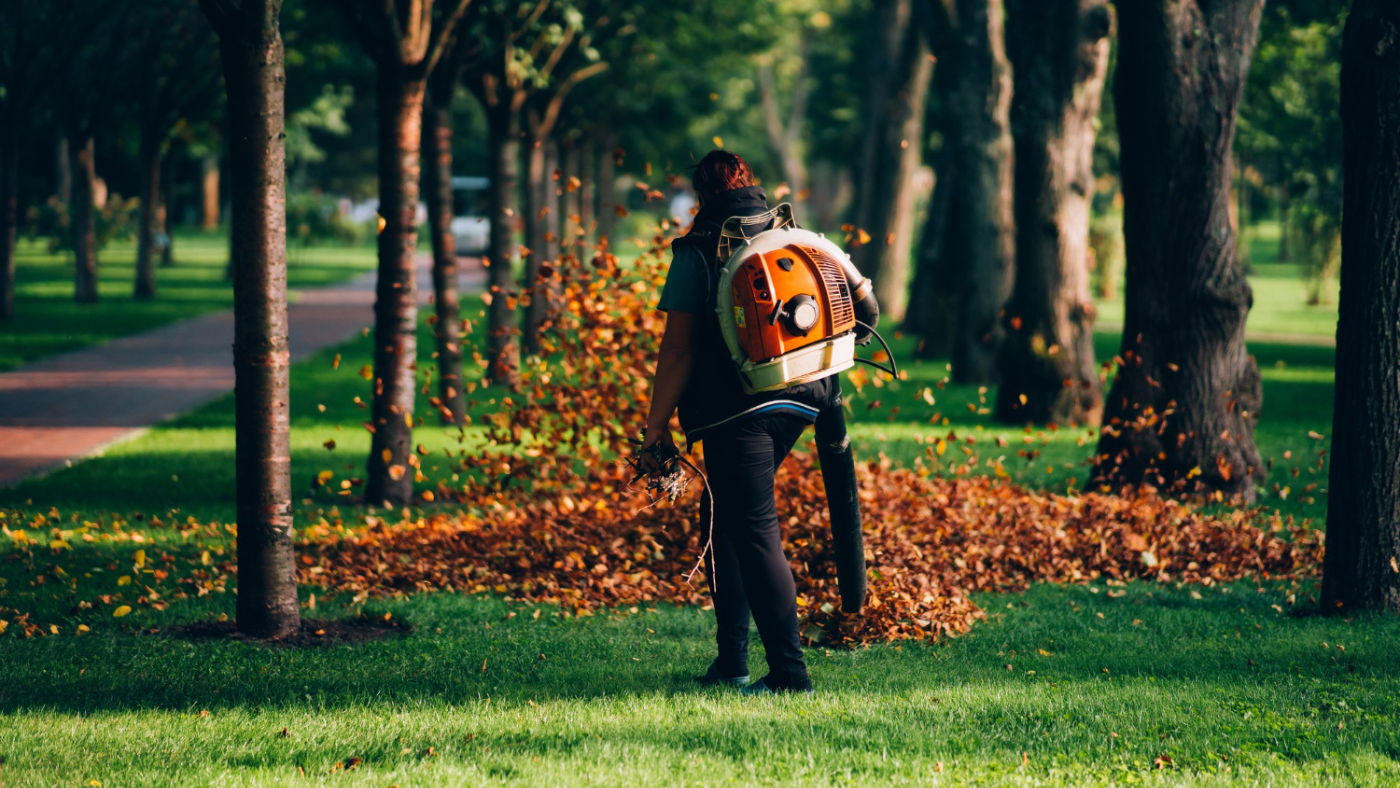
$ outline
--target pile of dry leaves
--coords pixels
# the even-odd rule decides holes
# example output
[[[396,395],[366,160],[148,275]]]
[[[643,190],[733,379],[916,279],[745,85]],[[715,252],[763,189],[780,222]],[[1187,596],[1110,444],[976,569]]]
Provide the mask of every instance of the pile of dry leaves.
[[[634,264],[623,266],[603,247],[585,264],[572,259],[549,271],[558,301],[542,355],[522,360],[520,385],[488,419],[485,441],[464,446],[450,456],[455,482],[440,481],[427,498],[459,504],[441,513],[368,520],[366,527],[312,526],[301,549],[302,582],[360,596],[442,589],[503,594],[512,598],[557,603],[580,615],[604,606],[652,602],[703,603],[707,595],[702,574],[692,586],[685,578],[701,551],[697,488],[677,504],[647,507],[644,495],[626,486],[628,471],[618,460],[641,425],[662,320],[650,306],[664,275],[669,239],[664,226]],[[823,487],[810,453],[799,451],[778,474],[777,493],[807,638],[835,644],[911,638],[926,639],[963,632],[983,613],[967,598],[971,592],[1021,589],[1032,581],[1083,582],[1108,578],[1218,583],[1242,577],[1296,577],[1315,574],[1320,566],[1321,536],[1311,530],[1252,511],[1214,518],[1148,490],[1133,496],[1038,493],[980,475],[933,476],[927,468],[896,468],[879,459],[858,466],[869,567],[869,596],[865,613],[851,618],[840,614]],[[884,384],[859,373],[844,380],[846,385]],[[503,295],[523,301],[528,292]]]

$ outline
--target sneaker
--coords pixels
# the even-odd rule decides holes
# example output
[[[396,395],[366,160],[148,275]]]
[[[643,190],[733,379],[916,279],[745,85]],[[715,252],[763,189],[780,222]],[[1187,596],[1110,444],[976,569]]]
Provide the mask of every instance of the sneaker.
[[[718,668],[717,662],[712,662],[705,674],[697,679],[700,684],[713,686],[726,685],[742,688],[749,683],[751,677],[747,674],[733,677],[722,676]]]

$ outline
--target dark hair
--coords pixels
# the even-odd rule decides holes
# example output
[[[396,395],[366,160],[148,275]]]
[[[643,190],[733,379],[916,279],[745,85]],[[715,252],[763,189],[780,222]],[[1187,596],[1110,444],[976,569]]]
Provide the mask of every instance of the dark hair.
[[[692,185],[699,198],[703,200],[713,197],[730,190],[754,185],[752,169],[739,155],[723,150],[714,150],[704,156],[693,168]]]

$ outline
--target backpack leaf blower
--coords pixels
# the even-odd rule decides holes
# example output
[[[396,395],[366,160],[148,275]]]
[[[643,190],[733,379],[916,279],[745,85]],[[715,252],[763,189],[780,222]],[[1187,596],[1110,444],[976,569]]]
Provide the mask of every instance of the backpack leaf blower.
[[[751,217],[731,217],[722,225],[717,259],[723,261],[716,301],[721,331],[746,393],[777,391],[842,372],[861,362],[898,377],[892,353],[876,329],[880,312],[869,279],[860,274],[845,252],[824,236],[797,226],[790,205],[784,203],[771,211]],[[843,410],[839,405],[822,410],[815,423],[818,453],[830,513],[834,553],[843,611],[851,615],[861,611],[866,593],[865,559],[854,463]],[[855,356],[855,345],[868,345],[872,336],[880,342],[890,360],[889,366]]]

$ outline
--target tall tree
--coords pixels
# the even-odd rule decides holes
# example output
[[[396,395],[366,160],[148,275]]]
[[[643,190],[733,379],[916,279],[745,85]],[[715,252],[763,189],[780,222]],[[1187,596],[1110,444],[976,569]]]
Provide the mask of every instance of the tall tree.
[[[71,246],[74,258],[74,300],[81,304],[95,303],[99,299],[96,221],[98,186],[93,138],[122,103],[119,98],[135,61],[134,30],[138,23],[131,15],[108,19],[104,4],[79,4],[73,10],[75,24],[87,20],[95,32],[85,46],[75,50],[59,64],[59,81],[46,97],[67,140],[73,178],[73,198],[69,206]]]
[[[367,466],[366,501],[375,504],[406,505],[411,501],[418,460],[412,445],[417,343],[417,217],[421,163],[422,117],[426,83],[471,0],[452,0],[440,7],[432,0],[336,0],[377,69],[379,213],[384,223],[379,235],[374,338],[374,382],[371,450]]]
[[[1356,0],[1344,29],[1341,93],[1344,151],[1343,257],[1336,357],[1336,383],[1327,524],[1321,603],[1324,613],[1374,609],[1400,613],[1400,411],[1400,237],[1396,231],[1400,224],[1400,5],[1384,0]]]
[[[534,28],[551,5],[549,0],[541,0],[523,14],[516,13],[523,7],[499,0],[489,0],[490,5],[477,8],[481,33],[491,44],[491,49],[464,78],[465,84],[475,93],[485,112],[489,133],[488,168],[489,237],[485,263],[488,269],[486,382],[514,386],[519,372],[519,347],[513,336],[519,331],[511,318],[518,298],[514,280],[515,241],[522,110],[529,94],[525,82],[530,79],[529,46],[521,48],[521,38]]]
[[[1012,291],[1015,243],[1012,201],[1013,143],[1010,131],[1011,71],[1005,52],[1002,0],[923,0],[915,17],[924,27],[939,62],[939,70],[949,69],[943,128],[945,145],[950,146],[957,172],[947,182],[950,190],[940,233],[926,233],[925,244],[940,244],[921,258],[933,267],[920,293],[957,293],[957,299],[943,298],[936,312],[957,308],[951,352],[954,380],[965,383],[989,384],[996,381],[998,352],[1003,335],[1002,310]],[[941,320],[924,320],[924,352],[947,341],[931,332],[941,327]]]
[[[807,126],[807,108],[813,84],[810,74],[811,64],[811,52],[808,35],[802,30],[796,42],[797,58],[797,70],[792,80],[786,112],[780,105],[780,93],[775,65],[771,58],[759,61],[757,68],[757,86],[762,112],[764,128],[773,157],[780,164],[781,173],[792,193],[792,201],[799,220],[805,224],[812,224],[805,208],[809,181],[806,154],[803,143]]]
[[[924,104],[933,68],[925,43],[912,19],[912,0],[876,0],[867,53],[866,127],[857,182],[857,210],[853,222],[862,241],[852,250],[853,261],[874,283],[882,309],[898,320],[903,314],[916,192],[914,173],[921,161]]]
[[[454,211],[452,182],[454,126],[452,104],[471,47],[455,35],[448,53],[430,77],[427,105],[424,117],[423,145],[426,150],[428,164],[423,173],[433,258],[432,272],[435,310],[433,328],[437,352],[439,379],[438,407],[443,423],[464,426],[466,414],[463,366],[463,334],[458,293],[455,236],[451,227]]]
[[[231,250],[234,279],[234,346],[236,437],[238,598],[236,624],[239,631],[257,637],[282,637],[295,631],[300,623],[293,548],[294,526],[291,504],[289,422],[289,353],[286,289],[286,235],[284,117],[284,52],[279,24],[281,0],[199,0],[218,36],[228,107],[227,137],[234,221]]]
[[[208,113],[215,109],[214,97],[219,74],[209,33],[195,0],[160,0],[141,8],[146,24],[141,34],[142,44],[133,54],[136,114],[140,132],[139,152],[140,200],[137,239],[135,298],[153,298],[156,294],[155,238],[162,228],[164,196],[161,174],[170,141],[178,123],[192,113]]]
[[[1090,288],[1089,234],[1090,204],[1094,191],[1093,156],[1098,110],[1108,65],[1112,16],[1106,0],[1010,0],[1007,4],[1007,47],[1015,70],[1011,117],[1015,150],[1014,205],[1016,232],[1016,261],[1013,294],[1006,308],[1006,334],[1000,357],[1000,385],[996,399],[996,418],[1011,422],[1093,423],[1100,414],[1102,392],[1094,360],[1092,329],[1094,310]]]
[[[1245,325],[1253,294],[1239,263],[1229,216],[1232,137],[1264,0],[1147,0],[1119,5],[1119,42],[1115,95],[1120,140],[1126,257],[1125,322],[1118,374],[1107,398],[1094,477],[1110,483],[1149,482],[1168,487],[1182,485],[1251,498],[1264,469],[1252,435],[1261,402],[1260,376],[1245,344]]]
[[[522,321],[523,351],[538,354],[542,349],[541,332],[551,312],[554,295],[555,270],[559,265],[564,216],[559,203],[555,174],[560,166],[557,143],[554,137],[562,108],[570,93],[578,83],[607,69],[609,64],[599,61],[589,62],[589,53],[597,57],[591,46],[591,35],[582,33],[583,16],[575,16],[574,21],[556,40],[538,71],[524,108],[527,150],[526,206],[523,215],[527,254],[525,272],[527,302]],[[573,183],[564,182],[564,189],[577,189]],[[580,199],[580,216],[586,200]]]
[[[0,26],[0,118],[4,119],[0,124],[0,321],[14,318],[15,251],[20,205],[19,187],[21,154],[37,110],[52,94],[52,88],[75,52],[87,45],[99,24],[99,14],[79,13],[77,0],[55,0],[41,4],[5,0],[0,8],[4,21]],[[69,165],[66,151],[61,153],[61,167]]]

